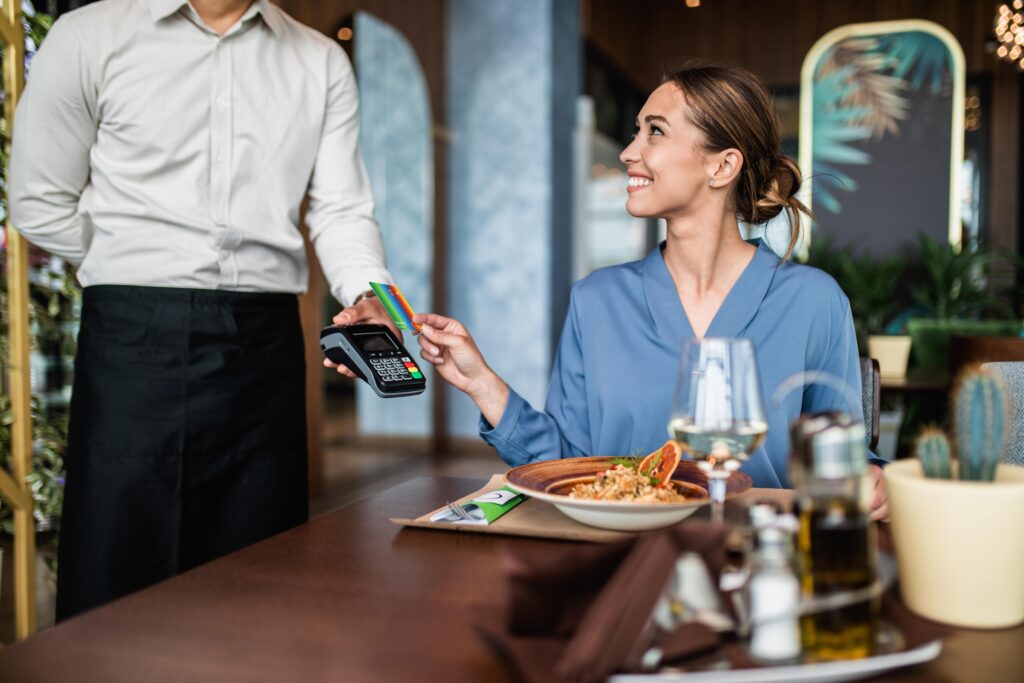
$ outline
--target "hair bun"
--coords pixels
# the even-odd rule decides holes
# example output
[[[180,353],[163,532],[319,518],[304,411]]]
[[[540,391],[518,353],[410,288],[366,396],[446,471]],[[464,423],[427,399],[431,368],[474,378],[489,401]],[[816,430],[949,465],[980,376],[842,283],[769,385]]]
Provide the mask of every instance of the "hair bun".
[[[792,160],[786,157],[780,157],[773,176],[780,197],[787,199],[794,195],[799,188],[798,176]]]

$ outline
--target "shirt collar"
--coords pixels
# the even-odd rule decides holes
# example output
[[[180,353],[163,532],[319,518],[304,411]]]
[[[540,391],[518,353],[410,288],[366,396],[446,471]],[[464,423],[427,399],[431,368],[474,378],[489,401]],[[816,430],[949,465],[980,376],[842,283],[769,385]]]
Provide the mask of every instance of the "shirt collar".
[[[756,315],[768,291],[777,268],[782,261],[762,240],[754,240],[758,250],[726,297],[708,328],[705,337],[740,337]],[[660,337],[668,343],[678,345],[682,340],[695,336],[681,304],[672,278],[664,261],[661,243],[642,262],[644,290],[649,312]]]
[[[276,8],[271,6],[270,0],[254,0],[251,10],[252,9],[261,16],[264,22],[269,27],[276,37],[280,37],[283,28],[281,18]]]
[[[259,14],[275,36],[279,36],[282,26],[279,16],[269,6],[269,0],[255,0],[242,18],[244,19]],[[170,16],[188,4],[186,0],[148,0],[151,15],[154,21],[157,22]]]
[[[186,0],[149,0],[149,9],[154,21],[159,21],[175,13],[182,7],[187,4]]]

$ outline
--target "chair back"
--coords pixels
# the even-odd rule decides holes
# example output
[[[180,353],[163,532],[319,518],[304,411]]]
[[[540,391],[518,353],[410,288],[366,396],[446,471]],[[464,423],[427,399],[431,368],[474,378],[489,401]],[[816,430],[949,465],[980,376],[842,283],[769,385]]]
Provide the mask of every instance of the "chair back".
[[[1012,362],[995,362],[983,363],[982,368],[1000,375],[1005,384],[1007,397],[1010,403],[1007,428],[1007,442],[1000,462],[1024,467],[1024,398],[1024,361],[1014,361]]]
[[[877,446],[879,438],[880,392],[880,370],[878,361],[876,359],[860,357],[862,401],[865,429],[865,439],[870,450],[874,451]]]

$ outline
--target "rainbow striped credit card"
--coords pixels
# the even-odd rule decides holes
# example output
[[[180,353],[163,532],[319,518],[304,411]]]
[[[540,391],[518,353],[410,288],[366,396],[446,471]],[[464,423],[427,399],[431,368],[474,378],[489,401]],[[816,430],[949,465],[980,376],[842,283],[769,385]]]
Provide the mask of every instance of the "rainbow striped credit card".
[[[413,310],[397,286],[382,283],[370,282],[371,287],[384,306],[390,316],[400,330],[413,331],[420,331],[421,325],[412,322],[412,318],[415,314]]]

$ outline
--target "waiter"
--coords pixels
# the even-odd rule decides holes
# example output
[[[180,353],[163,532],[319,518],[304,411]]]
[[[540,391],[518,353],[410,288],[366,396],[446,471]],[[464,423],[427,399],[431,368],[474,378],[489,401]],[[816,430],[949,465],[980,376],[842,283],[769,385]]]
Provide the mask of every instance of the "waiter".
[[[30,80],[17,112],[11,164],[10,207],[15,226],[38,246],[77,265],[84,299],[70,418],[67,480],[59,552],[57,615],[61,620],[306,521],[308,506],[303,340],[296,296],[307,288],[308,270],[299,222],[300,204],[308,194],[306,224],[335,298],[347,306],[334,320],[339,324],[369,321],[392,325],[379,302],[366,294],[369,281],[390,281],[368,181],[358,148],[357,91],[351,66],[336,43],[295,21],[266,0],[105,0],[67,14],[57,21],[31,65]]]

